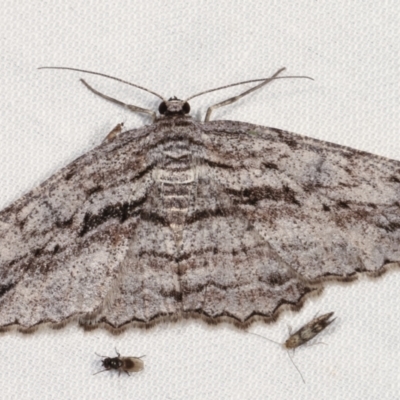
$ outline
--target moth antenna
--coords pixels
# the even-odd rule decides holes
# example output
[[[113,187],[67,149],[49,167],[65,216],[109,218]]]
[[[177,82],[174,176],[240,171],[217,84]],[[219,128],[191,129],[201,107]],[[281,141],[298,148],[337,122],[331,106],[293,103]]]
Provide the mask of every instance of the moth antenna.
[[[112,97],[106,95],[98,91],[88,84],[84,79],[80,79],[81,82],[91,91],[95,94],[107,100],[129,109],[131,111],[143,113],[148,114],[152,116],[153,122],[156,120],[156,113],[152,110],[142,108],[134,105],[130,105],[120,101]]]
[[[205,122],[208,122],[210,119],[212,111],[216,109],[233,103],[237,101],[243,97],[259,89],[273,80],[278,78],[277,77],[280,73],[285,70],[285,68],[281,68],[274,74],[270,78],[263,79],[261,83],[243,92],[238,95],[231,97],[219,103],[213,105],[208,108],[205,118]],[[225,87],[233,86],[241,84],[240,82],[236,84],[232,84]],[[197,95],[195,95],[187,100],[191,99]],[[210,91],[217,90],[219,89],[213,89]],[[283,76],[279,78],[284,78]],[[305,77],[311,79],[313,78]],[[254,80],[257,81],[259,80]]]
[[[302,379],[304,384],[306,383],[304,379],[302,374],[301,373],[299,369],[294,362],[291,356],[290,355],[289,351],[286,351],[292,363],[298,372],[300,374],[301,378]]]
[[[115,346],[115,351],[118,357],[120,357],[120,354],[116,348]]]
[[[238,86],[244,84],[259,82],[264,81],[268,79],[272,80],[279,79],[293,79],[297,78],[302,79],[307,79],[314,80],[313,78],[306,76],[286,76],[284,77],[266,78],[262,78],[244,81],[219,87],[217,88],[207,90],[196,94],[186,99],[186,101],[192,100],[193,98],[198,97],[202,95],[216,91],[225,89],[231,87]]]
[[[268,78],[264,81],[258,85],[257,85],[252,88],[245,91],[238,95],[228,98],[228,99],[209,107],[206,114],[205,121],[206,122],[210,121],[211,114],[213,110],[233,103],[237,101],[241,98],[260,88],[265,85],[271,81],[279,74],[286,69],[282,68],[276,72],[272,77]]]
[[[95,352],[95,353],[98,357],[107,358],[107,356],[99,355],[99,354]]]
[[[248,333],[255,335],[281,346],[282,344],[266,337],[258,334],[257,333],[247,332]],[[292,363],[300,375],[303,381],[303,383],[306,383],[298,367],[297,367],[289,353],[290,352],[286,350],[287,353]],[[294,348],[293,352],[295,350]]]
[[[117,81],[137,88],[152,94],[164,101],[166,100],[160,95],[150,90],[139,85],[135,84],[129,82],[106,74],[81,69],[66,67],[40,67],[37,69],[51,69],[68,70],[86,73],[100,76],[115,80]]]
[[[246,332],[257,336],[258,336],[262,338],[278,345],[281,345],[281,343],[275,341],[264,336],[260,335],[256,333],[250,332]]]

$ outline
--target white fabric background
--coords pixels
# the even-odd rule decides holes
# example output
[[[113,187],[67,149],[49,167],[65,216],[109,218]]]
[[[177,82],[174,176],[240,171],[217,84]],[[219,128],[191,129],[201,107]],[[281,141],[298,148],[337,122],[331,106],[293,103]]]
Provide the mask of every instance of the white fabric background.
[[[38,66],[70,66],[108,73],[144,86],[167,96],[187,97],[202,90],[242,80],[269,76],[280,67],[287,66],[287,73],[313,76],[316,81],[284,80],[276,82],[236,104],[217,111],[212,118],[244,121],[284,129],[400,160],[399,119],[399,2],[395,0],[380,1],[268,1],[264,0],[226,1],[137,1],[42,1],[16,2],[3,0],[0,21],[1,64],[0,208],[4,207],[80,155],[97,145],[116,124],[123,121],[130,129],[150,122],[145,117],[132,114],[91,94],[78,81],[83,77],[101,91],[143,107],[157,107],[158,99],[132,88],[88,75],[63,71],[37,71]],[[117,337],[100,330],[87,333],[73,325],[59,331],[45,330],[28,336],[12,332],[0,335],[0,398],[5,399],[385,399],[399,399],[399,307],[400,273],[397,269],[376,280],[363,279],[349,284],[330,284],[320,297],[308,301],[299,313],[286,313],[274,325],[257,324],[250,329],[281,342],[287,337],[287,323],[297,328],[319,313],[334,311],[339,319],[319,337],[328,345],[308,346],[298,350],[294,358],[308,383],[303,383],[283,350],[275,345],[226,325],[211,327],[197,320],[159,326],[148,331],[133,329]],[[92,376],[101,366],[94,352],[113,356],[115,346],[125,355],[145,356],[145,371],[130,377],[109,373]],[[195,100],[191,103],[194,117],[203,118],[207,106],[225,98],[238,90],[214,93]]]

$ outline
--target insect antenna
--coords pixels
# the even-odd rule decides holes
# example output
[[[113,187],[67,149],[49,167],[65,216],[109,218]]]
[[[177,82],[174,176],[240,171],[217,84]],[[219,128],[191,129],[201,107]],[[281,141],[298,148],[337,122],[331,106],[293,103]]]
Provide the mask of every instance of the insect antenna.
[[[209,90],[195,95],[186,100],[187,101],[197,96],[217,90],[234,86],[246,83],[257,82],[261,81],[261,83],[235,96],[229,98],[219,103],[213,105],[208,108],[205,118],[205,122],[208,122],[210,119],[212,111],[216,109],[233,103],[237,101],[243,97],[259,89],[267,84],[273,80],[277,79],[290,78],[296,78],[296,76],[290,77],[279,77],[277,76],[287,68],[281,68],[274,74],[271,77],[263,79],[258,79],[250,81],[245,81],[233,84],[228,85],[218,88]],[[311,79],[313,78],[303,76],[299,76],[298,78],[304,78]]]
[[[40,67],[37,69],[51,69],[68,70],[86,73],[100,76],[115,80],[117,81],[137,88],[152,94],[164,101],[166,100],[160,95],[155,92],[141,86],[121,79],[113,76],[102,73],[86,70],[68,67]]]
[[[193,98],[198,97],[202,95],[216,91],[225,89],[231,87],[238,86],[244,84],[259,82],[266,81],[266,80],[285,79],[293,79],[297,78],[302,79],[307,79],[314,80],[313,78],[306,76],[287,76],[281,77],[275,76],[277,77],[269,78],[264,78],[254,79],[226,85],[212,89],[207,90],[196,94],[186,99],[186,101],[192,100]],[[282,68],[282,69],[277,72],[279,73],[285,69],[286,68]]]
[[[261,82],[257,85],[237,95],[219,103],[213,105],[208,108],[205,118],[205,122],[209,121],[213,110],[228,105],[257,90],[273,80],[278,79],[300,78],[313,80],[313,78],[306,76],[295,76],[277,77],[286,68],[280,68],[275,74],[268,78],[249,80],[223,86],[198,93],[188,98],[186,102],[201,95],[223,89],[248,83]],[[156,120],[156,113],[152,110],[146,109],[134,105],[130,105],[114,98],[106,95],[98,91],[91,86],[85,81],[85,80],[81,79],[79,80],[91,91],[95,94],[103,98],[120,106],[122,106],[132,111],[151,115],[153,122]],[[75,68],[65,67],[40,67],[37,69],[51,69],[68,70],[86,73],[100,76],[115,80],[137,88],[152,94],[164,101],[167,101],[162,96],[148,89],[141,86],[110,75],[92,71]]]
[[[133,105],[127,104],[116,99],[112,97],[106,95],[98,91],[91,86],[84,80],[80,78],[80,80],[90,91],[106,100],[114,103],[118,105],[126,108],[134,112],[144,113],[149,115],[152,117],[153,123],[156,119],[156,113],[152,110],[146,109]],[[140,89],[152,94],[160,98],[161,100],[166,101],[163,97],[156,93],[139,85],[134,84],[129,82],[106,74],[85,70],[75,68],[65,67],[41,67],[37,69],[56,69],[76,71],[90,74],[95,75],[101,76],[121,82]]]
[[[288,350],[286,348],[286,351],[290,360],[298,372],[302,379],[303,383],[306,383],[304,378],[302,374],[299,369],[294,362],[293,358],[290,355]],[[246,332],[248,333],[259,337],[269,341],[280,346],[282,346],[282,343],[277,342],[262,335],[260,335],[256,333],[250,332]]]
[[[247,333],[260,337],[269,341],[278,345],[280,345],[282,344],[278,342],[268,338],[264,336],[260,335],[256,333],[251,332],[247,332]]]
[[[306,383],[304,378],[300,370],[294,362],[293,359],[290,354],[288,350],[286,350],[287,353],[289,358],[296,369],[300,375],[304,384]]]

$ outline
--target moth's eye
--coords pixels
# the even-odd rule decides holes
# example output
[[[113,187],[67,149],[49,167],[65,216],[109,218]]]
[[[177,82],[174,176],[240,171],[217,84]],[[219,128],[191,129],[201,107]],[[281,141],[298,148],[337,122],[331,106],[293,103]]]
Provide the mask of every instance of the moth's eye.
[[[182,107],[182,109],[184,113],[184,114],[188,114],[190,111],[190,107],[189,103],[185,102]]]
[[[159,112],[162,116],[163,115],[165,114],[167,110],[167,106],[165,102],[163,101],[164,102],[160,103],[159,108]]]

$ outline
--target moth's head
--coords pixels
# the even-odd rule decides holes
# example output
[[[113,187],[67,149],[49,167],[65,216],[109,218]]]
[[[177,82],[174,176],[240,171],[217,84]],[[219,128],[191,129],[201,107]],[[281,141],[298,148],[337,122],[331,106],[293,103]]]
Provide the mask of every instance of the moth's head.
[[[301,345],[298,335],[292,335],[283,343],[283,347],[286,349],[293,349]]]
[[[160,103],[159,108],[159,112],[160,114],[165,116],[182,115],[188,114],[190,111],[190,106],[188,102],[183,100],[181,100],[175,97],[173,97],[166,101],[165,100]]]

